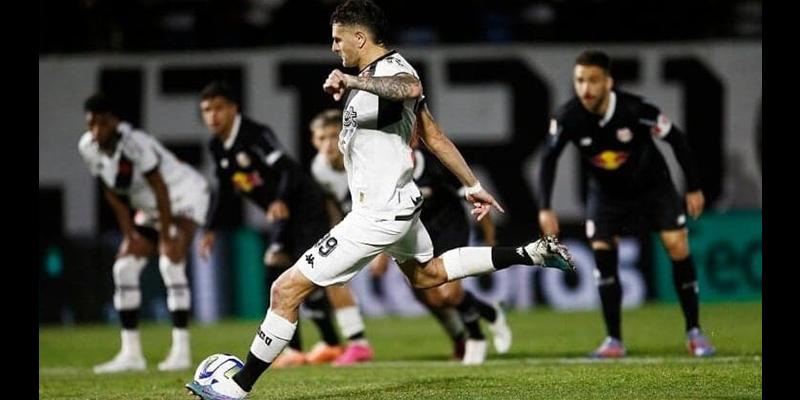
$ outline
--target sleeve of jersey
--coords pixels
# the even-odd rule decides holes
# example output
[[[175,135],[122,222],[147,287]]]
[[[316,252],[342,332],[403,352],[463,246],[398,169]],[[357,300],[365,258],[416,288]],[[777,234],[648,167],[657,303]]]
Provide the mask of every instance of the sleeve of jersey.
[[[294,178],[292,165],[280,145],[271,129],[266,126],[261,134],[257,137],[251,149],[264,163],[268,168],[272,168],[279,173],[279,178],[276,190],[276,198],[285,202],[288,200],[292,181]]]
[[[551,203],[552,191],[554,184],[556,171],[557,161],[567,142],[567,136],[562,123],[559,119],[554,117],[550,121],[548,134],[545,140],[544,153],[540,161],[538,193],[539,209],[548,209],[552,207]]]
[[[136,168],[137,168],[145,174],[150,173],[158,167],[160,159],[155,149],[148,143],[142,140],[137,139],[137,137],[132,135],[124,144],[124,152],[131,160]]]
[[[666,141],[672,148],[678,162],[684,172],[688,191],[695,191],[700,189],[700,182],[699,175],[686,135],[676,126],[672,122],[669,118],[662,114],[658,108],[650,104],[644,104],[641,122],[649,127],[651,134],[655,137]]]
[[[93,162],[92,158],[89,154],[87,148],[89,144],[89,140],[82,138],[79,144],[78,148],[82,159],[89,169],[90,173],[93,177],[99,177],[99,172],[95,166]]]
[[[409,64],[397,57],[390,56],[385,59],[378,62],[373,77],[388,77],[397,75],[403,73],[417,77],[417,73]]]

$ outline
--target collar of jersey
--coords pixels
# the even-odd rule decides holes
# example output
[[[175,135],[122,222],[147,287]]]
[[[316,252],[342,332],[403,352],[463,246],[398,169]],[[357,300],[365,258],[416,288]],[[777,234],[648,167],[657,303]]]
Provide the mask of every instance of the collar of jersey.
[[[233,145],[235,141],[239,131],[241,122],[241,114],[237,114],[234,120],[229,137],[225,141],[223,144],[223,148],[228,151]]]
[[[610,93],[609,105],[605,114],[599,122],[599,127],[603,127],[610,121],[614,114],[616,105],[616,95],[612,90]]]
[[[396,53],[396,50],[393,49],[388,51],[388,52],[374,60],[362,69],[359,73],[360,74],[381,60],[391,55]]]

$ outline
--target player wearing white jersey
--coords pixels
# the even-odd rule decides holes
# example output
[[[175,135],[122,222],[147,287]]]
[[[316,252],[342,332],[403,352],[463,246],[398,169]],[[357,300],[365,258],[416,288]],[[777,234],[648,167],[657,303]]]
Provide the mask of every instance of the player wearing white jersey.
[[[384,42],[386,20],[381,10],[369,0],[349,0],[337,6],[331,18],[333,43],[332,51],[340,56],[345,67],[359,67],[359,76],[353,76],[334,69],[323,84],[323,90],[338,100],[347,98],[338,148],[343,152],[354,209],[276,281],[273,287],[270,307],[252,343],[244,365],[238,372],[232,371],[209,383],[193,381],[185,385],[191,393],[205,399],[231,400],[245,398],[255,382],[290,340],[295,331],[299,305],[316,287],[345,283],[379,253],[386,252],[394,258],[412,285],[417,288],[428,288],[468,276],[492,272],[515,264],[536,265],[570,271],[575,269],[567,249],[551,235],[519,247],[463,247],[450,250],[434,258],[432,241],[418,217],[422,198],[413,180],[413,167],[409,142],[416,123],[422,140],[467,189],[466,196],[474,207],[472,214],[481,219],[494,208],[503,211],[492,195],[484,190],[454,145],[440,130],[425,107],[416,109],[423,89],[414,69],[396,52],[388,50]]]
[[[166,359],[158,365],[159,370],[178,370],[188,368],[191,362],[188,323],[191,295],[186,274],[186,254],[197,226],[204,223],[209,203],[209,192],[206,180],[197,172],[179,160],[154,138],[120,120],[110,101],[104,95],[94,95],[87,100],[84,107],[89,131],[83,134],[79,142],[79,151],[90,171],[103,187],[106,199],[115,213],[120,228],[124,236],[113,267],[115,290],[113,302],[119,313],[122,326],[120,352],[111,361],[94,367],[95,373],[109,373],[145,369],[146,363],[142,353],[138,330],[138,311],[141,301],[139,278],[148,258],[155,253],[156,242],[160,253],[159,267],[167,292],[167,305],[173,320],[172,346]],[[131,209],[136,210],[135,218],[131,218]]]
[[[452,281],[434,288],[413,290],[415,298],[423,304],[439,322],[453,341],[453,357],[465,364],[480,364],[485,360],[487,350],[486,341],[479,325],[479,318],[485,319],[490,325],[496,349],[501,353],[508,352],[512,336],[501,307],[487,303],[463,288],[460,281]],[[439,163],[429,153],[415,150],[414,177],[425,199],[420,216],[430,234],[434,247],[434,254],[441,254],[445,251],[468,244],[469,223],[461,205],[462,200],[456,192],[457,183],[452,175],[444,172]],[[337,224],[350,209],[350,194],[342,155],[337,146],[342,123],[342,113],[334,108],[319,113],[311,122],[312,142],[318,153],[313,159],[311,168],[313,176],[326,192],[331,215],[339,215],[338,219],[332,220],[332,225]],[[382,253],[371,262],[370,267],[372,274],[379,277],[387,270],[389,258]],[[479,222],[487,245],[494,245],[494,225],[488,215]]]

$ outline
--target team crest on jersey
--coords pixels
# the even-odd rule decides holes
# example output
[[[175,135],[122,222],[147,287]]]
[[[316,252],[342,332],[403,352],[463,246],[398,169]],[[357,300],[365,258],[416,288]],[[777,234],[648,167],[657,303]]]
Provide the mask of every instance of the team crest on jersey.
[[[228,168],[229,164],[229,162],[227,158],[224,158],[220,160],[220,165],[223,169]]]
[[[619,129],[618,129],[616,133],[617,139],[621,142],[625,143],[629,142],[632,138],[633,135],[630,129],[626,127],[623,128]]]
[[[629,152],[607,150],[598,154],[591,158],[591,163],[595,166],[607,170],[616,170],[629,159]]]
[[[353,107],[351,105],[345,112],[343,116],[343,125],[346,127],[355,127],[357,124],[356,120],[357,116],[357,114]]]
[[[585,147],[591,145],[592,141],[592,138],[590,137],[584,137],[579,141],[580,145]]]
[[[249,167],[251,165],[251,161],[249,156],[248,156],[246,152],[242,151],[236,155],[236,157],[237,163],[240,167],[245,168]]]
[[[261,177],[257,171],[255,171],[248,173],[237,171],[231,178],[233,186],[239,190],[239,191],[247,193],[251,192],[254,188],[262,185],[263,181]]]

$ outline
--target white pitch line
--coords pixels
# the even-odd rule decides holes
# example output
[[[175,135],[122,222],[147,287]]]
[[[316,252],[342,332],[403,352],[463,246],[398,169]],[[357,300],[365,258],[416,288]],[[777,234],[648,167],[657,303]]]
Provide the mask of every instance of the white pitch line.
[[[701,358],[694,358],[688,357],[627,357],[620,359],[594,359],[586,357],[542,358],[491,359],[486,361],[483,366],[524,364],[531,365],[552,365],[611,364],[665,364],[669,363],[692,364],[711,364],[745,362],[761,362],[761,356],[732,356]],[[384,367],[407,367],[414,366],[437,367],[447,367],[462,366],[457,361],[436,361],[432,360],[406,361],[400,361],[377,361],[356,365],[354,366],[367,368],[371,366]]]
[[[635,365],[676,363],[681,364],[714,364],[743,362],[748,363],[761,363],[761,356],[729,356],[704,358],[678,357],[629,357],[619,359],[597,359],[577,357],[549,358],[519,358],[487,360],[482,366],[521,365],[561,365],[606,364],[631,364]],[[422,360],[415,361],[407,360],[399,360],[397,361],[375,361],[351,366],[357,368],[388,367],[437,367],[450,368],[463,367],[460,363],[454,361]],[[78,375],[92,372],[89,368],[69,367],[45,367],[39,369],[39,374],[51,376]]]

